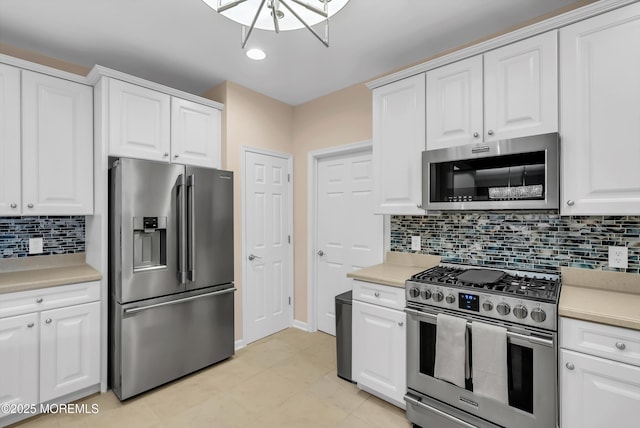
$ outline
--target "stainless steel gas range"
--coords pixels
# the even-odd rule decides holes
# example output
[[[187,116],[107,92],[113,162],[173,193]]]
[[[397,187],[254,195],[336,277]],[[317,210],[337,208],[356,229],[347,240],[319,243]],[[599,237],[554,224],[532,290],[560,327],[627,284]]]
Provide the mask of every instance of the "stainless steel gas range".
[[[417,426],[447,428],[473,427],[482,428],[548,428],[557,426],[557,305],[560,289],[560,276],[552,274],[482,268],[466,265],[442,264],[415,275],[406,282],[407,312],[407,418]]]

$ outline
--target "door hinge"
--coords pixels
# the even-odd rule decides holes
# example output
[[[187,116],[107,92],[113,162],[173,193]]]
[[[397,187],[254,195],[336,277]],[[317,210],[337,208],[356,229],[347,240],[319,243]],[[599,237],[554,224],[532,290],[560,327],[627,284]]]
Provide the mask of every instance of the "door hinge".
[[[287,174],[288,180],[289,183],[291,180],[290,174]]]
[[[291,306],[291,299],[292,301],[291,297],[288,297],[289,306],[290,304]]]
[[[288,243],[291,244],[291,235],[288,235]]]

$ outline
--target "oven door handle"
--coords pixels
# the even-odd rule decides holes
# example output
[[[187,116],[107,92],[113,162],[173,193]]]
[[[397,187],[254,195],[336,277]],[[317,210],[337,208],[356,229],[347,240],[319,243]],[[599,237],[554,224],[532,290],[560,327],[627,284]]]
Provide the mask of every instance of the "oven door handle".
[[[417,406],[451,421],[458,426],[466,428],[478,428],[477,426],[468,423],[454,416],[450,415],[445,412],[423,403],[409,395],[405,395],[404,400],[408,403]]]
[[[523,340],[528,341],[533,344],[535,344],[553,348],[554,346],[554,341],[551,339],[547,339],[535,336],[526,335],[518,333],[507,331],[507,337],[510,338]],[[433,320],[437,320],[437,315],[408,308],[403,309],[407,314],[417,316],[415,317],[429,318]],[[471,322],[467,321],[467,328],[471,328]]]

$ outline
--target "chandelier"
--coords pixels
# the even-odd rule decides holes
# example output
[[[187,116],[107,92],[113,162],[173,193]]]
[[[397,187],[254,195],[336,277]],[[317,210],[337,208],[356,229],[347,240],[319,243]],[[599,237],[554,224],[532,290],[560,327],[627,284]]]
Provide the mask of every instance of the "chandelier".
[[[207,5],[222,15],[242,25],[241,38],[241,46],[243,50],[254,28],[278,32],[299,29],[305,27],[321,42],[327,47],[329,46],[329,18],[343,8],[349,0],[203,0]],[[311,27],[324,21],[324,37]]]

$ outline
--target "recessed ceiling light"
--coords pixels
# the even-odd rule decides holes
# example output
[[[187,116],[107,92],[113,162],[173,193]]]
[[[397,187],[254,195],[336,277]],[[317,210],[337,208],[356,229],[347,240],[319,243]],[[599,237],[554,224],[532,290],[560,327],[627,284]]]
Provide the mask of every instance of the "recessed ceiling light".
[[[246,54],[250,59],[257,60],[262,60],[266,58],[266,54],[263,50],[255,48],[254,48],[247,50]]]

